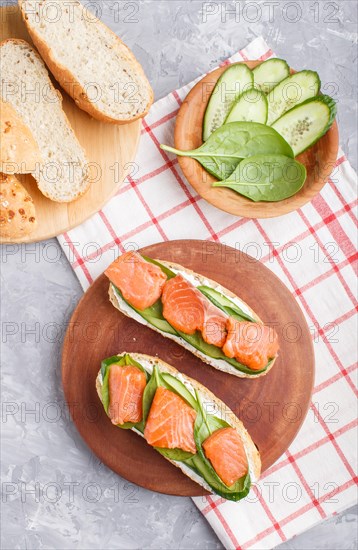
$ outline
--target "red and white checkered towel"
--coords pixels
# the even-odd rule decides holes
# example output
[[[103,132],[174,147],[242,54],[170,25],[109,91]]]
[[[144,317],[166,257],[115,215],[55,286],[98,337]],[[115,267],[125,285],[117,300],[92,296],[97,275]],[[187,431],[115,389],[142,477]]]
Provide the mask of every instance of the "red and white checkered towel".
[[[314,340],[316,360],[316,379],[311,408],[299,434],[287,452],[265,473],[246,499],[238,503],[227,502],[218,497],[194,498],[195,503],[210,523],[226,548],[250,548],[269,549],[307,529],[323,519],[353,504],[356,499],[356,478],[353,466],[356,462],[356,386],[354,382],[356,372],[356,304],[353,292],[357,257],[355,245],[356,227],[356,175],[341,150],[330,179],[320,194],[300,210],[278,218],[266,220],[242,219],[225,213],[213,207],[200,198],[185,180],[175,157],[159,149],[159,143],[172,144],[175,118],[182,101],[195,83],[191,83],[155,103],[144,121],[139,151],[132,172],[117,195],[94,217],[79,227],[59,237],[59,241],[84,289],[132,242],[141,247],[160,241],[189,238],[208,239],[240,248],[264,262],[292,291],[305,314]],[[228,62],[252,59],[264,60],[274,55],[262,38],[257,38],[248,46],[233,56]]]

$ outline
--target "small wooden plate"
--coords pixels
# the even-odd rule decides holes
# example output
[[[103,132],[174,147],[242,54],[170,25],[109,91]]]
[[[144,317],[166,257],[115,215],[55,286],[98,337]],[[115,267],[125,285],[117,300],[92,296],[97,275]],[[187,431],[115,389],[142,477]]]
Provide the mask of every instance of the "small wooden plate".
[[[130,124],[121,126],[103,123],[92,118],[86,113],[78,108],[70,97],[54,82],[55,87],[60,89],[64,99],[63,106],[77,137],[84,149],[89,163],[95,167],[92,172],[92,182],[86,194],[75,202],[63,204],[51,201],[42,195],[35,181],[30,175],[18,177],[34,199],[38,223],[36,230],[28,236],[12,240],[0,238],[0,242],[34,242],[44,240],[58,235],[82,223],[102,208],[107,201],[114,195],[130,170],[135,157],[139,141],[141,128],[141,121],[136,121]],[[18,6],[1,7],[0,12],[1,25],[0,40],[11,38],[20,38],[32,43],[21,17]]]
[[[142,252],[150,257],[174,261],[217,281],[242,297],[264,321],[276,327],[280,342],[280,354],[272,370],[264,377],[257,379],[241,379],[214,369],[172,341],[126,317],[111,305],[108,298],[109,281],[103,274],[87,291],[74,312],[64,342],[62,362],[62,377],[65,396],[79,432],[87,444],[103,463],[128,480],[146,488],[164,493],[183,496],[197,496],[205,494],[202,488],[188,478],[178,469],[168,462],[135,433],[113,426],[104,411],[96,392],[95,380],[103,359],[124,351],[155,355],[202,383],[226,403],[243,421],[260,451],[264,471],[273,464],[289,446],[299,430],[309,407],[314,378],[314,356],[310,332],[300,308],[289,291],[277,277],[262,264],[245,254],[226,246],[202,241],[187,241],[183,240],[158,244],[144,248]]]
[[[317,142],[315,146],[298,156],[297,160],[305,165],[307,170],[307,179],[302,189],[295,195],[279,202],[254,202],[227,188],[212,188],[212,183],[218,180],[205,171],[201,164],[193,159],[184,157],[177,157],[186,178],[199,195],[216,207],[231,214],[249,218],[267,218],[280,216],[295,210],[301,207],[312,199],[323,187],[333,169],[337,157],[339,142],[337,122],[335,121],[329,132]],[[205,111],[211,93],[220,77],[227,67],[221,67],[210,73],[194,86],[184,101],[177,115],[174,140],[176,149],[187,150],[193,150],[202,145],[202,130]],[[248,61],[244,63],[251,69],[259,65],[261,61]]]

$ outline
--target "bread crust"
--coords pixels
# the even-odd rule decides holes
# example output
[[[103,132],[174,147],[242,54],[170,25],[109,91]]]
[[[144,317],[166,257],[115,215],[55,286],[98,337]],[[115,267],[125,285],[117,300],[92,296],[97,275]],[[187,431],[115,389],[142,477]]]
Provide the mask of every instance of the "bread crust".
[[[215,403],[219,410],[225,409],[225,419],[239,434],[244,444],[250,468],[251,473],[253,473],[254,481],[259,479],[261,471],[261,461],[259,452],[242,422],[225,403],[216,396],[207,388],[197,381],[187,376],[159,358],[150,356],[145,354],[129,352],[121,352],[117,355],[122,356],[127,353],[140,364],[142,360],[150,361],[152,365],[157,365],[160,371],[169,373],[175,376],[179,374],[187,381],[192,384],[193,387],[198,390],[205,401]],[[213,490],[203,481],[201,484],[196,475],[192,475],[187,469],[183,469],[179,463],[165,457],[170,462],[181,469],[187,476],[211,492]],[[96,387],[99,398],[102,403],[102,387],[101,374],[99,370],[96,380]]]
[[[37,225],[36,213],[32,198],[24,187],[14,175],[8,175],[0,173],[0,234],[1,238],[12,239],[30,235],[35,229]]]
[[[84,89],[71,72],[67,69],[65,65],[58,63],[55,59],[50,46],[45,42],[31,25],[26,15],[23,5],[24,0],[17,0],[27,29],[35,45],[49,69],[61,86],[75,102],[79,108],[83,110],[94,118],[103,122],[119,125],[128,124],[145,117],[148,113],[154,101],[154,93],[151,87],[142,67],[128,46],[108,27],[103,22],[99,20],[95,23],[106,29],[106,31],[113,35],[120,45],[125,47],[131,56],[135,71],[141,74],[147,85],[150,92],[150,98],[146,110],[142,113],[129,119],[118,119],[110,117],[98,109],[88,98]],[[81,4],[82,8],[86,10],[85,6]]]
[[[37,143],[34,138],[32,133],[28,127],[19,116],[14,108],[7,102],[0,99],[0,172],[11,174],[15,173],[20,174],[32,173],[35,169],[37,164],[42,163],[41,154]]]
[[[86,182],[86,185],[84,185],[82,190],[72,197],[66,200],[61,200],[52,196],[43,189],[38,185],[40,190],[43,195],[54,202],[63,203],[71,203],[77,200],[81,197],[88,191],[90,184],[89,173],[83,178],[83,182]],[[59,101],[59,105],[62,110],[66,123],[73,133],[79,145],[85,154],[82,145],[78,141],[74,130],[65,112],[62,107],[63,97],[60,91],[54,87],[48,73],[48,84],[53,92],[58,96]],[[3,45],[10,43],[20,45],[26,45],[40,61],[43,65],[43,60],[39,54],[27,41],[20,39],[13,38],[9,38],[4,40],[0,42],[0,50]],[[33,177],[36,179],[37,183],[39,183],[36,178],[36,173],[32,173]]]
[[[253,374],[253,375],[242,372],[229,365],[227,366],[223,361],[220,367],[213,365],[210,361],[205,359],[205,355],[198,351],[199,350],[189,348],[189,344],[180,338],[163,332],[151,325],[143,318],[143,325],[147,326],[165,337],[173,340],[202,360],[214,368],[223,372],[227,372],[232,375],[242,378],[256,379],[265,376],[273,367],[277,357],[272,362],[265,372],[258,374]],[[229,298],[239,298],[231,291],[214,281],[178,264],[161,260],[154,260],[159,262],[170,269],[172,268],[186,274],[196,277],[201,284],[203,284],[205,280],[209,282],[215,290],[219,291]],[[112,284],[110,282],[109,289],[109,299],[113,306],[126,316],[131,318],[127,311],[121,308],[116,297]],[[258,323],[263,324],[263,322],[255,312],[240,298],[240,301],[247,307],[253,317]]]

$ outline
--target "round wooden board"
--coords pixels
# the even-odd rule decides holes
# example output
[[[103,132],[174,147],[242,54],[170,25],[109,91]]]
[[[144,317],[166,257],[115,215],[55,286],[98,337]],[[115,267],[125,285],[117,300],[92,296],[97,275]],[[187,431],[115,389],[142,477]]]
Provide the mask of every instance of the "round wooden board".
[[[217,180],[206,171],[200,163],[191,158],[177,157],[186,178],[199,195],[216,207],[231,214],[249,218],[267,218],[280,216],[298,209],[311,200],[322,189],[334,167],[337,156],[339,143],[338,128],[336,120],[328,133],[323,137],[311,148],[297,157],[297,160],[305,165],[307,170],[307,179],[302,189],[295,195],[279,202],[254,202],[227,188],[212,188],[212,183]],[[176,149],[187,150],[193,150],[202,145],[202,130],[205,111],[211,93],[221,75],[228,67],[222,67],[215,70],[202,79],[189,93],[182,105],[177,116],[174,141]],[[262,62],[256,61],[248,61],[244,63],[252,69]]]
[[[104,205],[116,192],[131,168],[131,164],[135,157],[139,141],[141,128],[141,121],[136,121],[130,124],[118,126],[101,122],[92,118],[86,113],[78,108],[70,97],[53,81],[56,88],[60,89],[64,99],[63,107],[78,138],[85,151],[89,163],[94,163],[95,168],[93,173],[91,186],[86,194],[75,202],[64,204],[52,202],[41,194],[34,179],[28,175],[18,177],[34,199],[38,222],[36,230],[27,237],[13,240],[0,238],[0,242],[34,242],[44,240],[58,235],[82,223],[101,209]],[[17,5],[0,8],[1,27],[0,39],[13,38],[20,38],[32,43],[22,19]]]
[[[206,493],[202,488],[188,478],[178,469],[168,462],[136,434],[113,426],[104,411],[95,390],[95,380],[103,359],[124,351],[156,355],[186,374],[196,379],[210,389],[230,407],[243,421],[261,452],[263,471],[273,464],[289,446],[299,430],[309,407],[314,378],[314,357],[311,336],[302,312],[289,291],[271,271],[254,259],[229,247],[208,242],[183,240],[158,244],[144,248],[142,252],[150,257],[174,261],[217,281],[236,293],[253,308],[264,321],[275,326],[280,338],[280,354],[272,370],[264,377],[256,379],[241,379],[214,369],[172,341],[126,317],[111,305],[108,298],[109,281],[103,274],[85,294],[73,315],[64,342],[62,364],[62,377],[65,396],[80,434],[99,459],[116,472],[128,480],[149,489],[164,493],[185,496],[198,496]]]

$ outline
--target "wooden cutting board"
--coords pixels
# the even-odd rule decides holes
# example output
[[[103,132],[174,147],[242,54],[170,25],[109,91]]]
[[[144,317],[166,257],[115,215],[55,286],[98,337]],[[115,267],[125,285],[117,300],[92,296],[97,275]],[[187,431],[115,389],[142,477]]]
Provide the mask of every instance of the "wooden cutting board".
[[[141,121],[119,126],[100,122],[92,118],[86,113],[78,108],[70,97],[54,82],[55,87],[60,89],[64,99],[63,107],[79,140],[85,151],[88,160],[94,167],[92,171],[93,177],[90,188],[86,194],[77,201],[67,204],[62,204],[51,201],[41,194],[34,179],[30,176],[19,176],[19,180],[23,183],[34,200],[38,222],[37,228],[30,236],[12,240],[4,240],[0,238],[0,242],[34,242],[44,240],[58,235],[82,223],[102,208],[107,201],[116,193],[128,173],[134,169],[134,160],[139,142],[141,127]],[[0,39],[15,38],[20,38],[32,43],[21,17],[18,7],[14,6],[0,8]]]
[[[297,434],[309,408],[314,378],[314,356],[311,335],[303,314],[291,293],[275,275],[261,263],[246,255],[229,247],[205,241],[184,241],[162,243],[147,247],[140,252],[148,256],[179,263],[218,282],[234,292],[253,308],[263,321],[276,327],[279,336],[280,354],[273,368],[266,376],[256,379],[241,379],[212,368],[174,342],[126,317],[111,305],[108,298],[109,280],[103,275],[91,286],[78,305],[72,317],[64,343],[62,363],[62,377],[65,396],[79,432],[87,444],[103,463],[129,481],[158,492],[183,496],[199,496],[206,492],[166,460],[135,433],[113,426],[104,411],[96,392],[95,381],[102,360],[125,351],[157,355],[165,361],[209,388],[241,418],[261,453],[263,471],[267,469],[283,454]]]

